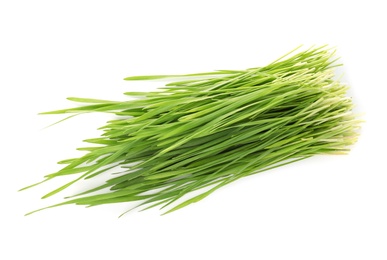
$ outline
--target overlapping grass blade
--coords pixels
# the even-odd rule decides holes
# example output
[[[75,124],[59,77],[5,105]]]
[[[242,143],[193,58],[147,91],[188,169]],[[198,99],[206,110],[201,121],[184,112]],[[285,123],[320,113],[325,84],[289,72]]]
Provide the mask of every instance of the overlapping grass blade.
[[[219,188],[244,177],[321,154],[345,154],[357,139],[357,131],[360,122],[352,112],[353,103],[346,95],[348,87],[334,78],[333,68],[338,66],[334,57],[334,51],[323,46],[292,54],[288,54],[264,67],[251,68],[246,70],[222,70],[213,72],[179,75],[133,76],[125,80],[140,80],[171,79],[165,86],[154,92],[128,92],[124,95],[139,97],[135,100],[125,101],[113,101],[85,98],[68,98],[72,101],[86,103],[82,106],[43,113],[48,114],[77,114],[95,112],[114,113],[118,118],[99,128],[104,132],[100,137],[87,139],[87,143],[96,145],[78,148],[87,153],[81,157],[61,161],[65,166],[57,172],[47,175],[44,181],[66,175],[75,175],[74,180],[45,195],[49,197],[65,189],[74,183],[103,174],[113,168],[118,170],[119,175],[113,176],[104,183],[80,193],[57,205],[74,204],[92,206],[105,204],[138,201],[145,209],[157,206],[165,207],[181,202],[165,212],[171,212],[203,199]],[[191,192],[200,192],[195,197],[187,197]]]

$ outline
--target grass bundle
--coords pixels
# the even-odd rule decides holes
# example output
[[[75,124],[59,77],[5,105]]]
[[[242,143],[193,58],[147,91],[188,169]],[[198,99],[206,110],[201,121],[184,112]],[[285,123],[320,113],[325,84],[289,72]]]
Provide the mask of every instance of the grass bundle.
[[[201,200],[219,188],[244,177],[320,154],[346,154],[349,150],[348,146],[356,142],[359,121],[352,111],[353,103],[346,95],[347,87],[334,78],[333,68],[338,66],[333,59],[334,51],[321,47],[309,49],[295,54],[290,53],[266,66],[242,70],[227,70],[187,75],[139,76],[126,78],[126,80],[147,80],[165,78],[176,78],[155,92],[128,92],[124,95],[141,97],[130,101],[111,101],[81,98],[68,98],[73,101],[87,103],[83,106],[43,113],[48,114],[79,114],[93,112],[114,113],[118,118],[110,121],[102,127],[103,133],[99,138],[84,140],[93,146],[80,148],[87,152],[78,158],[61,161],[62,169],[46,176],[44,181],[67,175],[74,175],[74,180],[46,194],[43,198],[50,197],[77,182],[103,174],[113,168],[117,170],[116,174],[109,175],[110,179],[91,189],[87,190],[51,207],[68,204],[92,206],[113,203],[138,201],[138,205],[145,209],[157,206],[170,208],[165,213],[171,212]],[[193,191],[197,194],[187,198]]]

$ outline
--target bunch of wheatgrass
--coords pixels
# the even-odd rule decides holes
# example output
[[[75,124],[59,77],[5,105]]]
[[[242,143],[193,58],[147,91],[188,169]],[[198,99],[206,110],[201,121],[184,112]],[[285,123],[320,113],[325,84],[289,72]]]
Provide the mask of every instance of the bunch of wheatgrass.
[[[170,83],[154,92],[128,92],[124,95],[141,97],[126,101],[111,101],[80,98],[69,98],[69,100],[90,104],[78,107],[43,113],[48,114],[79,114],[93,112],[104,112],[113,113],[119,118],[108,122],[102,128],[104,132],[100,137],[84,141],[96,145],[79,149],[88,152],[79,158],[64,160],[58,163],[66,166],[57,172],[45,176],[45,181],[65,175],[75,175],[74,180],[43,196],[44,199],[65,189],[76,182],[106,173],[111,178],[96,187],[85,191],[51,207],[68,204],[92,206],[111,203],[139,201],[136,205],[145,209],[157,206],[165,207],[175,203],[165,214],[201,200],[219,188],[241,178],[310,157],[317,154],[344,154],[348,152],[348,146],[357,141],[359,121],[352,111],[353,103],[346,95],[347,87],[334,78],[333,68],[339,65],[332,59],[335,52],[325,47],[307,49],[294,55],[288,54],[266,66],[242,70],[223,70],[215,72],[183,75],[147,76],[130,77],[125,80],[145,80],[165,78],[185,78]],[[119,171],[111,175],[107,171],[113,168]],[[195,196],[184,196],[195,191]]]

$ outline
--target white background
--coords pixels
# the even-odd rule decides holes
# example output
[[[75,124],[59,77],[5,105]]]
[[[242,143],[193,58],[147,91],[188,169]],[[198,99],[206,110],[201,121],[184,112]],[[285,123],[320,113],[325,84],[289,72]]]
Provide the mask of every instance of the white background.
[[[10,1],[0,1],[0,42],[1,170],[0,259],[298,259],[387,259],[386,93],[386,10],[381,1],[98,1]],[[49,210],[27,217],[22,215],[30,210],[59,201],[82,188],[74,187],[46,201],[39,200],[41,196],[66,180],[57,180],[24,192],[16,192],[19,188],[40,180],[42,176],[60,169],[56,161],[81,155],[73,149],[82,145],[81,140],[99,135],[95,129],[110,118],[105,115],[85,115],[44,130],[41,129],[63,117],[57,116],[37,116],[38,112],[73,106],[65,97],[72,96],[124,100],[122,92],[134,90],[149,90],[150,85],[122,81],[128,75],[201,72],[219,69],[240,69],[264,65],[302,43],[306,46],[326,44],[336,47],[343,63],[344,80],[351,85],[351,95],[365,120],[359,141],[348,156],[321,156],[244,179],[225,187],[203,201],[161,218],[157,209],[139,213],[135,211],[118,220],[119,214],[131,206],[126,204],[88,208],[69,206]],[[152,88],[163,83],[153,83]]]

